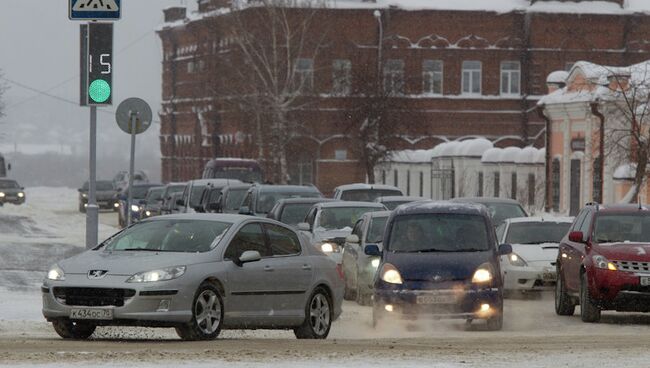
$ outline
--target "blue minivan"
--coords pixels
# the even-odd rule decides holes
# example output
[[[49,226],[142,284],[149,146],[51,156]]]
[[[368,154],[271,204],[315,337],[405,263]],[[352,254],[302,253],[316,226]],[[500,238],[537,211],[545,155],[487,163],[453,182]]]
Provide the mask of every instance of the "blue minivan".
[[[511,253],[513,249],[507,244],[498,246],[494,230],[488,210],[483,205],[463,203],[421,201],[399,206],[394,210],[388,221],[384,236],[383,252],[375,245],[368,245],[364,248],[365,254],[380,256],[381,260],[374,284],[373,325],[385,318],[395,318],[409,320],[428,318],[434,319],[447,318],[465,319],[470,322],[475,319],[486,319],[488,330],[501,330],[503,321],[503,287],[498,256]]]

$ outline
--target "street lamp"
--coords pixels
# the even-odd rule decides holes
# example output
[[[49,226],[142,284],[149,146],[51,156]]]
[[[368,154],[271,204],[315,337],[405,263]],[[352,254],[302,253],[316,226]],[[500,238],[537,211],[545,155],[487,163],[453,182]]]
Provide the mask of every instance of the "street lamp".
[[[379,92],[381,85],[380,81],[381,79],[381,74],[382,52],[383,31],[383,27],[381,17],[381,12],[378,10],[374,10],[373,15],[378,23],[379,36],[378,40],[377,63],[377,91]]]

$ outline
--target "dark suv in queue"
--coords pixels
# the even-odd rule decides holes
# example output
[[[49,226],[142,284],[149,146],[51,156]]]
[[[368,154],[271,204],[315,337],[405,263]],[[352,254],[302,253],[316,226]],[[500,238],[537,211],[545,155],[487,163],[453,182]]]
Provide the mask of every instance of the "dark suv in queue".
[[[420,201],[398,207],[389,218],[383,239],[383,252],[374,244],[365,245],[366,255],[382,256],[374,284],[373,325],[385,318],[413,320],[447,318],[457,318],[466,320],[485,319],[489,330],[501,330],[503,321],[503,292],[499,261],[499,256],[512,252],[508,244],[498,245],[488,210],[482,205],[446,202]]]
[[[650,312],[650,208],[638,205],[610,205],[588,204],[581,211],[576,218],[569,232],[561,241],[556,265],[558,276],[555,293],[555,307],[557,315],[574,315],[575,305],[580,305],[581,319],[585,322],[599,322],[602,310],[611,310],[633,312]]]

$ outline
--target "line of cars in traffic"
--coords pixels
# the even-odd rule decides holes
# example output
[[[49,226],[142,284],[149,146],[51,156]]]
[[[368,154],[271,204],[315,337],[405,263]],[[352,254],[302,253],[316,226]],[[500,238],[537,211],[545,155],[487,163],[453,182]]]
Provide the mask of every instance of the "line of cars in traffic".
[[[340,314],[342,299],[352,299],[363,305],[372,305],[374,326],[389,318],[409,320],[448,318],[486,321],[487,330],[500,330],[503,325],[503,294],[554,289],[558,315],[571,315],[579,303],[583,321],[596,321],[604,309],[650,311],[650,259],[642,242],[650,242],[650,210],[588,205],[576,218],[529,217],[515,200],[480,198],[457,198],[447,202],[404,197],[397,187],[357,184],[336,188],[334,198],[326,198],[313,186],[249,184],[232,179],[202,179],[163,186],[151,185],[132,215],[145,213],[133,226],[127,227],[92,250],[53,266],[43,285],[44,315],[63,338],[87,338],[98,325],[131,325],[174,327],[181,339],[214,339],[222,328],[270,328],[293,329],[298,338],[326,338],[332,323]],[[172,216],[155,216],[171,207]],[[616,227],[618,232],[605,229]]]

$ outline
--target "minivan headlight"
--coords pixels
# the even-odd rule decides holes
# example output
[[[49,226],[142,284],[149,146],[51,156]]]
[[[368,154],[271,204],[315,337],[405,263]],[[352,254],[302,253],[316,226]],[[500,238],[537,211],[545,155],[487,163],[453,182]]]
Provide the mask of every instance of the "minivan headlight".
[[[138,205],[133,204],[132,206],[131,204],[131,211],[135,212],[139,212],[140,209]]]
[[[380,275],[381,275],[381,279],[385,282],[392,284],[402,284],[403,282],[402,278],[399,272],[396,267],[389,263],[385,263],[382,267]]]
[[[181,276],[185,273],[186,266],[176,266],[162,269],[148,271],[137,273],[130,277],[126,282],[131,283],[154,282],[161,281],[165,281],[177,278]]]
[[[61,281],[65,280],[65,276],[64,271],[57,265],[53,265],[48,272],[46,277],[50,280]]]
[[[606,269],[614,271],[618,270],[615,264],[607,260],[608,259],[601,255],[594,255],[593,258],[594,265],[598,268],[602,269]]]
[[[508,260],[511,265],[519,267],[523,267],[527,266],[527,265],[526,261],[517,254],[513,252],[507,255],[506,256]]]
[[[490,282],[493,278],[491,267],[489,264],[483,264],[477,269],[473,275],[472,279],[472,283],[477,283],[481,284]]]

